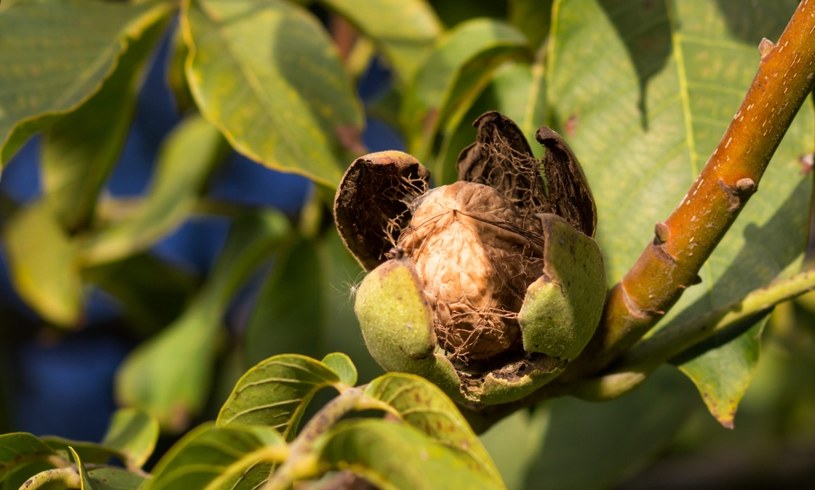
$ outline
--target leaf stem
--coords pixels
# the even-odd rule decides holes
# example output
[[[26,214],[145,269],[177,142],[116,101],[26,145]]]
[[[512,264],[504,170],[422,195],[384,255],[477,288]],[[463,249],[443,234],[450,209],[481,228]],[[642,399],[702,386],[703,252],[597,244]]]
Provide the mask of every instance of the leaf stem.
[[[27,479],[20,488],[28,490],[40,488],[51,483],[60,482],[67,488],[81,488],[81,478],[75,467],[56,468],[43,471],[36,474]]]
[[[764,39],[759,48],[761,55],[758,71],[739,109],[704,168],[679,205],[665,222],[656,225],[654,241],[648,245],[632,268],[608,294],[604,315],[596,334],[583,354],[563,373],[562,380],[575,380],[602,369],[628,349],[657,323],[688,287],[698,282],[698,272],[754,192],[774,152],[802,103],[813,88],[815,74],[815,0],[802,0],[776,45]]]
[[[264,486],[264,490],[280,490],[290,487],[295,480],[314,476],[319,472],[314,451],[317,440],[330,429],[347,413],[357,408],[357,404],[364,396],[363,387],[346,389],[330,402],[323,407],[305,426],[301,432],[289,447],[289,454],[286,460],[271,476]]]
[[[766,311],[776,304],[789,300],[815,289],[815,270],[807,270],[792,277],[753,291],[740,301],[719,309],[712,311],[700,318],[695,318],[687,322],[674,324],[657,332],[652,336],[639,342],[612,366],[610,372],[598,378],[575,383],[573,392],[584,398],[597,399],[608,399],[613,398],[627,391],[646,378],[649,373],[665,362],[677,356],[702,341],[727,330]]]

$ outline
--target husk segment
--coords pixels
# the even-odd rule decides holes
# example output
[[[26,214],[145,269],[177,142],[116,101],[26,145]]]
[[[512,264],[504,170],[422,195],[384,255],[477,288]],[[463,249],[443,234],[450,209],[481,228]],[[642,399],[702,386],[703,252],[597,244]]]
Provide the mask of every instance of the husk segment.
[[[606,291],[601,254],[592,238],[596,225],[596,212],[591,194],[577,160],[558,134],[543,127],[536,136],[548,150],[544,161],[536,161],[522,133],[512,121],[493,111],[477,119],[478,139],[459,156],[459,182],[428,191],[429,173],[412,156],[399,152],[380,152],[357,159],[345,174],[335,201],[335,218],[346,245],[370,273],[358,288],[355,307],[369,351],[384,369],[419,374],[435,382],[460,403],[504,404],[524,397],[557,375],[583,348],[596,328]]]

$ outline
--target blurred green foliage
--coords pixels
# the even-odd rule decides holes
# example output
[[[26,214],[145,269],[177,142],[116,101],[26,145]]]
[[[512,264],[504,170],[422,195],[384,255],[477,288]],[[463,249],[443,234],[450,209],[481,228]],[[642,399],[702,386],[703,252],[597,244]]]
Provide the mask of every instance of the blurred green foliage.
[[[506,2],[391,0],[159,0],[115,2],[96,0],[6,0],[0,7],[0,164],[5,164],[31,135],[41,134],[43,194],[32,203],[0,202],[3,246],[15,289],[52,335],[69,335],[85,326],[89,291],[98,288],[120,301],[127,327],[144,340],[123,363],[115,383],[119,402],[135,410],[115,417],[107,439],[97,445],[7,433],[0,445],[0,487],[13,489],[34,474],[89,488],[136,488],[146,474],[96,466],[113,455],[137,471],[152,451],[159,423],[165,433],[180,434],[227,402],[226,395],[243,371],[261,372],[277,354],[298,353],[307,370],[268,380],[270,390],[319,378],[313,386],[337,388],[341,400],[355,382],[342,377],[356,368],[363,384],[382,374],[365,350],[351,307],[361,269],[345,251],[330,222],[331,198],[347,162],[365,151],[360,139],[367,115],[389,123],[405,140],[407,149],[432,170],[437,186],[455,178],[452,164],[458,151],[475,138],[471,121],[485,110],[498,110],[516,121],[531,141],[537,126],[548,124],[566,137],[583,164],[597,200],[600,242],[611,284],[618,281],[651,237],[653,226],[679,202],[735,112],[757,66],[760,38],[776,39],[798,3],[794,0],[745,4],[739,0],[642,1],[638,0],[510,0]],[[735,431],[725,432],[708,416],[691,383],[671,365],[662,367],[634,392],[604,405],[563,398],[511,415],[482,437],[509,488],[605,488],[629,481],[622,488],[718,486],[815,480],[811,467],[795,463],[815,454],[815,327],[815,298],[805,295],[796,302],[779,305],[766,328],[763,320],[674,361],[703,393],[706,406],[722,423],[729,424],[741,400]],[[357,421],[338,425],[314,450],[321,465],[308,476],[353,467],[374,483],[402,488],[441,482],[500,487],[491,460],[453,405],[430,385],[388,374],[365,393],[384,404],[367,406],[408,422]],[[792,124],[756,194],[701,273],[703,284],[691,289],[658,327],[691,322],[801,269],[807,234],[811,175],[801,171],[801,159],[812,154],[815,120],[809,103]],[[186,117],[164,142],[150,189],[136,201],[111,198],[103,189],[121,152],[147,62],[162,33],[175,28],[169,82]],[[173,465],[209,459],[212,465],[195,483],[255,485],[294,448],[265,426],[222,427],[220,423],[189,432],[157,467],[156,487]],[[279,210],[222,203],[207,197],[208,183],[231,148],[272,169],[304,175],[316,184],[300,216],[286,217]],[[152,245],[189,219],[205,213],[229,218],[229,236],[210,275],[196,279],[150,253]],[[365,106],[353,88],[374,57],[383,60],[394,76],[389,92]],[[262,285],[240,328],[224,329],[225,311],[249,280],[259,276]],[[418,397],[408,409],[376,388],[401,381]],[[420,474],[405,461],[429,454],[449,463],[447,473],[436,467]],[[315,360],[339,350],[355,361],[340,365]],[[219,454],[206,453],[206,438],[235,445]],[[244,411],[289,400],[273,398],[252,400]],[[422,409],[424,401],[438,409],[411,420],[403,412]],[[294,428],[303,413],[278,412]],[[452,424],[434,433],[435,415]],[[236,453],[246,474],[235,481]],[[0,317],[0,339],[4,329],[13,319]],[[315,392],[295,398],[306,405]],[[327,12],[327,25],[313,11]]]

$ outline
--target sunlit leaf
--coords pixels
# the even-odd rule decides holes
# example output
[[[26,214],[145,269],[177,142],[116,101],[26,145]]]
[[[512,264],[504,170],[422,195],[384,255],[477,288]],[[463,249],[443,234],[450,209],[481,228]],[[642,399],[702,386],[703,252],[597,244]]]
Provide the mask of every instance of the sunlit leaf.
[[[28,138],[37,130],[54,121],[57,115],[73,110],[100,89],[102,81],[113,71],[120,53],[124,51],[129,39],[136,39],[159,19],[164,18],[173,7],[167,3],[81,2],[28,1],[5,2],[0,8],[0,66],[4,67],[0,74],[0,84],[4,89],[0,94],[0,168],[4,165]]]
[[[402,123],[407,132],[408,150],[421,160],[426,158],[439,128],[443,126],[448,118],[460,118],[468,105],[488,83],[490,74],[501,63],[514,56],[529,56],[525,37],[512,27],[494,19],[476,19],[458,25],[439,42],[418,71],[404,101],[401,116]]]
[[[320,361],[337,374],[340,381],[347,386],[354,386],[357,381],[357,370],[350,358],[345,353],[335,352],[327,355]]]
[[[197,198],[211,169],[225,156],[228,148],[217,130],[209,123],[197,116],[191,116],[183,121],[167,138],[158,157],[158,166],[145,199],[132,214],[89,237],[82,250],[84,262],[98,264],[115,260],[145,249],[180,225],[193,209]]]
[[[320,461],[338,470],[348,470],[361,476],[380,488],[393,489],[427,489],[448,488],[489,489],[504,488],[502,483],[472,468],[471,462],[461,457],[459,453],[431,439],[415,428],[378,419],[358,419],[340,423],[329,432],[319,454]]]
[[[106,434],[102,442],[103,445],[114,448],[121,454],[125,456],[125,461],[128,468],[133,469],[141,468],[152,454],[159,436],[159,426],[156,420],[146,412],[130,408],[117,410],[113,415]]]
[[[186,427],[191,417],[201,411],[210,388],[216,345],[224,313],[230,301],[239,288],[263,260],[267,259],[278,243],[284,239],[289,230],[288,222],[282,215],[270,212],[265,214],[248,214],[233,224],[226,243],[206,283],[181,317],[157,335],[137,347],[125,360],[117,375],[116,391],[118,399],[126,405],[144,409],[156,417],[163,428],[177,432]]]
[[[363,124],[360,105],[348,76],[342,66],[335,48],[324,29],[314,17],[301,7],[282,0],[192,0],[183,12],[182,27],[190,52],[186,65],[187,79],[198,106],[206,118],[218,126],[236,149],[251,158],[275,169],[298,173],[324,184],[336,186],[343,170],[335,154],[343,141],[356,138]]]
[[[9,262],[11,279],[20,296],[41,316],[49,322],[62,327],[77,327],[81,323],[83,311],[83,301],[82,286],[76,254],[77,250],[76,242],[69,237],[58,222],[55,213],[48,201],[41,200],[19,210],[5,226],[3,238]]]
[[[306,408],[316,392],[325,387],[333,386],[340,382],[338,374],[321,362],[308,357],[296,354],[276,355],[263,361],[245,373],[235,386],[233,392],[221,408],[217,420],[218,426],[229,426],[236,424],[269,426],[281,433],[287,439],[291,439]]]
[[[516,122],[527,138],[534,153],[541,156],[542,148],[535,140],[535,132],[545,119],[545,88],[544,69],[542,61],[537,60],[532,63],[510,61],[503,64],[492,74],[489,84],[474,102],[470,106],[469,111],[456,121],[450,121],[442,134],[442,144],[436,158],[436,173],[433,178],[438,182],[448,182],[457,179],[457,171],[455,163],[460,152],[477,138],[473,121],[487,111],[496,110]]]
[[[757,368],[761,345],[761,336],[767,319],[762,319],[743,334],[731,340],[725,335],[721,338],[713,337],[681,359],[680,369],[693,381],[712,415],[725,427],[733,428],[735,415],[739,403],[750,385]]]
[[[74,231],[89,225],[99,193],[106,181],[124,145],[135,109],[137,95],[149,56],[166,25],[166,16],[154,18],[152,25],[145,25],[140,39],[130,40],[128,48],[119,60],[115,70],[103,84],[101,89],[77,110],[58,120],[44,135],[42,151],[42,176],[44,191],[52,201],[58,217],[65,228]]]
[[[546,110],[546,94],[543,61],[537,60],[532,63],[508,63],[501,66],[496,72],[488,88],[491,97],[497,110],[516,122],[529,141],[533,151],[537,151],[540,146],[534,139],[535,133],[545,120]]]
[[[286,454],[285,443],[280,435],[270,428],[258,426],[246,426],[214,427],[210,425],[204,425],[190,432],[170,449],[156,465],[153,478],[144,483],[144,490],[188,488],[217,490],[216,489],[244,490],[259,488],[269,475],[271,464],[281,462]]]
[[[425,379],[413,375],[398,373],[388,373],[373,380],[365,389],[366,396],[382,401],[394,409],[405,423],[417,429],[435,441],[449,448],[467,462],[472,471],[483,474],[497,484],[502,481],[489,455],[453,402],[437,387]]]
[[[549,56],[547,89],[553,123],[566,136],[585,169],[597,202],[599,237],[610,281],[617,281],[632,264],[653,235],[654,224],[665,219],[682,198],[729,124],[754,76],[760,59],[757,47],[762,36],[773,39],[779,35],[797,4],[794,0],[743,7],[743,2],[691,0],[673,3],[628,1],[611,4],[594,0],[556,2]],[[801,172],[800,157],[812,152],[813,116],[810,105],[801,110],[781,143],[758,189],[700,273],[702,285],[690,288],[661,325],[669,329],[672,322],[686,322],[703,313],[729,304],[776,278],[797,272],[806,238],[810,179]],[[751,370],[723,371],[711,366],[695,373],[721,377],[714,381],[723,385],[748,383]],[[756,347],[741,341],[721,348],[734,349],[736,358],[750,360]]]
[[[80,490],[93,490],[94,487],[88,479],[87,472],[78,454],[73,448],[69,447],[69,451],[71,458],[74,462],[75,467],[79,477],[80,486]]]
[[[409,82],[427,55],[429,50],[442,31],[440,23],[431,7],[423,0],[355,0],[351,1],[329,0],[320,1],[344,17],[350,22],[363,34],[371,39],[384,54],[394,68],[400,83],[405,84]]]

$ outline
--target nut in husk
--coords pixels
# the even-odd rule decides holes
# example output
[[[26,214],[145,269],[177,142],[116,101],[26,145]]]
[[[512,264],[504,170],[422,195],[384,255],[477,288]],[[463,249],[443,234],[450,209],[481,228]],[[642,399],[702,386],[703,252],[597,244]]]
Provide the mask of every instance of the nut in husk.
[[[600,251],[593,238],[597,217],[591,193],[576,158],[558,135],[544,127],[536,135],[548,152],[542,162],[535,159],[522,133],[512,121],[493,111],[477,119],[477,141],[462,152],[458,161],[459,181],[430,190],[428,171],[410,155],[394,151],[369,154],[354,161],[341,182],[335,202],[335,217],[340,235],[362,266],[370,272],[358,289],[355,308],[369,351],[385,369],[412,372],[431,379],[459,401],[493,404],[520,399],[557,375],[585,346],[598,324],[605,296],[605,279]]]

